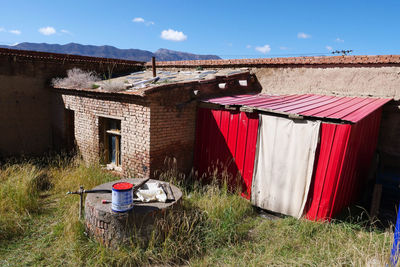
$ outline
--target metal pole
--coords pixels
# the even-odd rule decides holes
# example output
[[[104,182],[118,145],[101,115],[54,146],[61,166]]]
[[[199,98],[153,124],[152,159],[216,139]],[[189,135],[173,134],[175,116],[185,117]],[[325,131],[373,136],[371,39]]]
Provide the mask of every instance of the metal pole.
[[[82,214],[83,198],[83,193],[84,189],[83,186],[80,186],[80,191],[81,191],[80,195],[80,199],[79,212],[79,220],[82,220]]]
[[[155,57],[152,57],[152,65],[153,77],[156,77],[156,68]]]

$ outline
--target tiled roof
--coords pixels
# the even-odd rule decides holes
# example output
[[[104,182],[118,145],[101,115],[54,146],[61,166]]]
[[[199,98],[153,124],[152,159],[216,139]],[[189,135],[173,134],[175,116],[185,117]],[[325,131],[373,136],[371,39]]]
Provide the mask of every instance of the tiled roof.
[[[28,58],[43,60],[68,61],[82,62],[101,63],[115,63],[129,65],[143,65],[144,62],[128,60],[117,59],[109,58],[94,57],[75,55],[55,53],[33,51],[14,49],[0,48],[0,55],[13,56],[23,57]]]
[[[246,66],[283,65],[353,65],[376,64],[400,64],[400,55],[358,55],[356,56],[329,56],[307,57],[292,57],[270,58],[248,59],[237,59],[215,60],[198,60],[176,61],[157,61],[157,67],[186,67],[203,66],[218,67]],[[151,63],[147,62],[146,66],[151,66]]]
[[[360,55],[358,56],[330,56],[308,57],[292,57],[270,58],[244,59],[209,60],[195,60],[173,61],[157,61],[156,63],[158,67],[194,67],[198,66],[211,67],[258,66],[270,66],[293,65],[353,65],[376,64],[385,64],[389,65],[396,64],[400,65],[400,55]],[[47,59],[65,61],[102,62],[113,62],[121,64],[144,64],[148,67],[152,67],[150,62],[145,63],[137,61],[97,57],[82,56],[65,54],[42,52],[4,48],[0,48],[0,55],[18,56],[39,59]]]

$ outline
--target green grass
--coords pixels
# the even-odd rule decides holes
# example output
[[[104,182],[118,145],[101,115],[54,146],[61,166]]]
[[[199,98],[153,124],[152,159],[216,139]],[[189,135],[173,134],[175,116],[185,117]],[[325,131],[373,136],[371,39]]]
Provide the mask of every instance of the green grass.
[[[88,166],[76,159],[65,159],[57,158],[41,164],[31,162],[18,164],[7,164],[0,169],[0,266],[120,266],[173,265],[214,266],[233,265],[237,266],[276,265],[318,266],[347,265],[364,266],[372,263],[383,265],[388,262],[393,234],[390,229],[383,231],[356,220],[336,221],[329,223],[313,222],[288,218],[273,220],[261,218],[247,201],[236,194],[229,193],[226,184],[213,183],[203,186],[189,180],[183,181],[184,177],[173,166],[167,171],[161,174],[161,179],[172,181],[183,189],[184,196],[179,209],[171,211],[166,217],[159,220],[148,243],[133,239],[131,244],[115,250],[108,249],[85,235],[83,223],[78,220],[78,211],[79,197],[75,195],[64,195],[68,190],[77,190],[80,184],[87,188],[120,178],[102,170],[97,164]]]
[[[22,233],[24,229],[24,225],[29,219],[33,213],[39,212],[41,208],[39,196],[39,191],[41,186],[46,178],[41,169],[29,163],[17,165],[6,165],[1,169],[0,174],[0,240],[9,238]]]

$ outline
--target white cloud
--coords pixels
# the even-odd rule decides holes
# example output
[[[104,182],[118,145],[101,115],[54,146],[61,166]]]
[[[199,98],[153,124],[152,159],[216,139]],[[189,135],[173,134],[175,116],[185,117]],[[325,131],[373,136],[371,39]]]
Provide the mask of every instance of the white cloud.
[[[138,23],[143,23],[146,21],[144,19],[140,17],[137,17],[135,18],[131,21]]]
[[[259,46],[255,47],[255,50],[264,54],[269,53],[271,50],[270,45],[267,44],[263,46]]]
[[[10,30],[9,32],[16,35],[20,35],[21,33],[21,31],[19,30]]]
[[[72,33],[70,31],[63,29],[59,31],[62,33],[72,35]]]
[[[156,24],[152,21],[147,21],[143,18],[141,17],[137,17],[133,19],[132,18],[132,22],[139,23],[143,23],[147,26],[150,26]]]
[[[41,28],[38,30],[41,34],[46,35],[51,35],[56,33],[56,32],[55,28],[48,26],[46,27]]]
[[[246,45],[246,48],[249,49],[253,46],[250,45]]]
[[[284,46],[280,46],[279,49],[282,50],[288,50],[289,48]]]
[[[18,42],[15,43],[10,46],[15,46],[19,44]]]
[[[311,38],[311,35],[307,34],[303,32],[299,32],[297,36],[299,39],[306,39]]]
[[[173,29],[169,29],[167,30],[163,30],[161,33],[161,38],[165,40],[175,41],[176,42],[183,41],[187,40],[187,34],[186,36],[183,32],[174,30]]]
[[[335,42],[342,43],[344,42],[344,40],[338,37],[338,38],[335,39]]]
[[[333,47],[329,46],[324,47],[329,51],[332,51],[333,49]]]

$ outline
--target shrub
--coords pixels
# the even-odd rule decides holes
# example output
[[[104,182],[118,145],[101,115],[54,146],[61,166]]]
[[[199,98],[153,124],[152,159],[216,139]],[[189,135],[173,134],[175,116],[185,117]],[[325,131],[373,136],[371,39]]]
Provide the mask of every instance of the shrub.
[[[117,92],[123,90],[125,90],[127,87],[127,83],[121,80],[108,80],[106,81],[105,81],[101,84],[101,88],[106,91],[113,92]]]
[[[91,85],[95,82],[99,81],[100,79],[98,75],[94,72],[90,71],[91,72],[84,71],[78,68],[74,68],[67,71],[67,77],[65,78],[56,78],[52,80],[52,83],[53,87],[64,88],[91,88]]]

